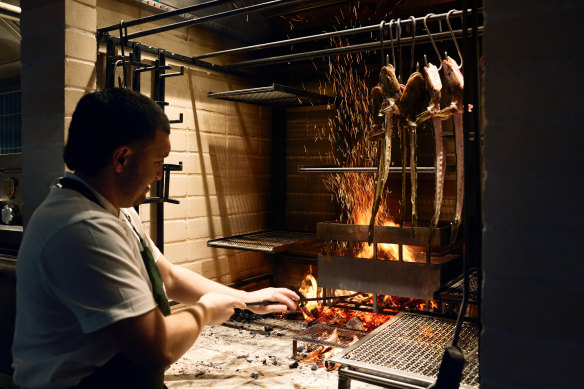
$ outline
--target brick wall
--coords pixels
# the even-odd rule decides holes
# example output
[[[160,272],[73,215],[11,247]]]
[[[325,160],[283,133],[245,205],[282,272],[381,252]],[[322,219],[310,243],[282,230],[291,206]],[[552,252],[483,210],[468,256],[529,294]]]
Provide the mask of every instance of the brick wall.
[[[286,161],[285,168],[286,174],[285,183],[286,187],[285,210],[285,225],[288,229],[302,231],[316,231],[316,223],[320,221],[336,220],[339,215],[336,204],[329,189],[324,186],[324,173],[298,173],[298,166],[303,165],[321,166],[333,164],[326,157],[331,148],[329,140],[317,140],[317,134],[323,127],[328,125],[328,120],[332,109],[324,106],[290,108],[286,110],[286,118],[285,122],[286,132]]]
[[[583,234],[580,209],[584,184],[581,168],[584,164],[582,124],[579,117],[582,88],[582,81],[577,75],[584,58],[579,45],[583,36],[580,17],[584,9],[584,3],[573,0],[555,2],[490,0],[485,2],[486,24],[484,42],[484,56],[486,67],[485,97],[487,125],[485,133],[485,161],[486,175],[484,195],[483,292],[481,350],[481,368],[482,388],[573,388],[582,386],[580,371],[584,346],[578,302],[584,297],[584,264],[578,244]]]
[[[252,86],[236,78],[190,66],[167,59],[167,63],[174,68],[167,72],[176,72],[181,65],[185,66],[185,76],[166,78],[165,100],[170,104],[164,108],[170,120],[177,119],[183,113],[183,123],[171,124],[171,152],[165,163],[183,163],[183,171],[171,173],[170,197],[181,201],[178,205],[167,203],[164,207],[164,253],[172,262],[184,265],[210,278],[226,283],[233,282],[269,271],[269,260],[264,254],[207,247],[207,240],[267,229],[270,209],[271,113],[269,108],[208,98],[206,93],[239,89]],[[216,37],[206,31],[194,27],[180,29],[136,39],[138,42],[188,56],[219,50],[228,46],[223,38]],[[140,8],[132,1],[99,0],[97,10],[97,25],[101,27],[150,15],[150,11]],[[142,204],[140,211],[146,227],[154,234],[154,207]],[[141,77],[141,92],[150,96],[152,89],[151,74],[145,72]],[[144,29],[177,21],[168,19],[144,25]],[[155,57],[143,52],[143,62],[151,62]],[[98,73],[98,86],[102,83],[103,74]],[[105,47],[100,47],[100,52],[105,52]],[[132,28],[130,33],[140,28]]]

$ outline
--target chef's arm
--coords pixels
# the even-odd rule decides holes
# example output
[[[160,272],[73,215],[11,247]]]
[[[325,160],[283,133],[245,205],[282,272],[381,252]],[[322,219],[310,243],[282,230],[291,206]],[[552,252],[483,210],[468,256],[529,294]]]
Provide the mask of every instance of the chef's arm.
[[[156,370],[160,370],[178,360],[193,344],[199,335],[203,327],[208,324],[220,324],[229,318],[234,312],[234,308],[244,308],[245,306],[241,300],[224,294],[211,293],[203,295],[199,301],[182,311],[165,317],[157,307],[146,313],[139,316],[121,320],[104,328],[100,331],[114,346],[119,351],[138,364]]]
[[[194,304],[198,301],[200,297],[206,293],[212,292],[225,294],[247,302],[268,300],[280,303],[268,306],[256,306],[247,308],[257,313],[279,312],[296,309],[296,305],[294,301],[300,298],[292,291],[285,288],[267,288],[252,292],[247,292],[229,287],[222,284],[206,278],[199,274],[184,267],[170,263],[162,253],[156,262],[160,271],[168,297],[173,300],[189,305]]]
[[[201,275],[182,266],[173,265],[162,253],[156,262],[160,271],[168,298],[188,305],[196,303],[202,295],[210,292],[223,293],[241,299],[245,297],[245,292],[224,285],[206,278]]]

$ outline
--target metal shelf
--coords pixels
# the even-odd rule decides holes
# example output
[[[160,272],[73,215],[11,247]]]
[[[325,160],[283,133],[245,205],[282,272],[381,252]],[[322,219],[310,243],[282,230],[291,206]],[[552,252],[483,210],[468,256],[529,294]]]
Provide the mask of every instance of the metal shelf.
[[[444,350],[444,346],[451,339],[455,329],[455,321],[443,317],[402,312],[327,361],[344,365],[351,371],[365,373],[372,383],[379,384],[391,381],[392,385],[381,385],[394,388],[426,388],[436,380]],[[465,363],[460,388],[469,389],[479,387],[479,371],[478,348],[479,337],[477,323],[464,321],[459,346],[465,354]]]
[[[292,106],[322,105],[329,104],[334,102],[334,98],[330,96],[318,94],[295,88],[278,84],[272,84],[271,86],[254,88],[223,92],[209,92],[207,97],[218,99],[261,105]]]
[[[275,231],[264,231],[221,238],[207,241],[207,246],[210,247],[256,251],[274,254],[285,251],[290,247],[297,244],[306,243],[316,241],[316,234],[309,232],[302,232],[277,230]]]
[[[436,292],[434,298],[436,299],[452,301],[458,302],[462,301],[463,293],[463,289],[464,275],[461,275],[450,282],[443,288]],[[474,304],[478,303],[479,292],[478,275],[478,269],[474,269],[470,271],[469,278],[469,302]]]

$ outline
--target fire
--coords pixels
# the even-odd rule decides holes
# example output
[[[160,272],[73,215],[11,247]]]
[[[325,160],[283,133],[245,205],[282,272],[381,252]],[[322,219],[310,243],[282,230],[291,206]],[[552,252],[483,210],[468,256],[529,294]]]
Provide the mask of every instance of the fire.
[[[367,134],[372,125],[369,90],[367,81],[374,73],[363,66],[364,59],[361,53],[351,53],[341,56],[331,56],[329,60],[326,87],[331,89],[341,102],[326,126],[318,130],[317,138],[330,141],[331,149],[326,158],[334,165],[351,167],[372,166],[379,151],[377,142],[367,139]],[[335,196],[342,209],[341,219],[352,224],[369,225],[375,190],[375,174],[340,173],[328,175],[324,182],[327,187]],[[375,225],[396,226],[394,216],[401,211],[395,199],[391,199],[392,192],[386,187],[377,215]],[[399,260],[399,245],[384,243],[377,245],[379,259]],[[354,257],[365,258],[373,258],[374,247],[364,242],[357,242],[354,249],[357,253]],[[414,262],[414,249],[408,246],[403,246],[403,261]],[[350,43],[340,40],[331,42],[339,47]],[[403,133],[395,136],[405,136]],[[406,219],[406,214],[400,216]]]
[[[310,301],[307,305],[300,308],[305,320],[337,326],[339,328],[348,328],[362,330],[369,332],[375,329],[393,317],[393,314],[368,312],[356,310],[322,305],[319,301]],[[351,296],[349,300],[351,304],[360,305],[372,304],[375,295],[377,299],[377,306],[386,311],[390,310],[396,313],[405,309],[424,310],[426,304],[424,300],[402,297],[378,295],[348,291],[336,290],[335,296]],[[331,371],[339,367],[334,364],[328,364],[326,359],[341,351],[341,348],[326,346],[320,346],[314,349],[307,348],[308,352],[299,356],[299,360],[308,363],[316,363],[318,367],[323,367]],[[302,282],[299,292],[306,298],[322,296],[322,288],[319,288],[315,277],[310,272]],[[333,341],[338,338],[343,338],[347,347],[357,342],[359,338],[355,336],[340,336],[336,328],[331,333],[317,340],[328,341]],[[431,336],[431,329],[421,328],[419,337]],[[431,301],[431,308],[437,308],[436,302]],[[343,299],[338,301],[347,301]]]

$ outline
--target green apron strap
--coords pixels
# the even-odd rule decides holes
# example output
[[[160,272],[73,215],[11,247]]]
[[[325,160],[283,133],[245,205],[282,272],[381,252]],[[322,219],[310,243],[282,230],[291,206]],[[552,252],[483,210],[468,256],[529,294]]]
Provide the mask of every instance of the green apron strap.
[[[164,369],[160,371],[153,371],[138,365],[119,352],[111,360],[84,379],[74,389],[126,389],[130,388],[151,389],[158,389],[167,388],[164,384]],[[124,213],[138,237],[142,246],[141,254],[152,285],[154,298],[159,308],[165,316],[170,315],[170,309],[167,297],[164,290],[161,276],[150,250],[132,223],[128,215]],[[75,190],[90,200],[101,206],[95,195],[81,182],[68,178],[61,178],[59,182],[62,188]]]
[[[126,213],[125,215],[137,236],[138,236],[142,249],[141,255],[149,276],[152,285],[154,298],[164,316],[168,316],[171,312],[169,302],[164,289],[161,274],[156,264],[151,251],[140,234],[132,223],[130,218]]]
[[[140,234],[138,232],[128,215],[124,213],[129,223],[138,237],[142,247],[141,256],[145,266],[152,286],[153,296],[157,304],[164,316],[167,316],[171,313],[168,299],[164,290],[162,278],[151,251]],[[60,179],[58,182],[62,188],[71,189],[75,190],[90,200],[99,205],[102,206],[95,195],[91,192],[87,186],[76,180],[66,177]]]

